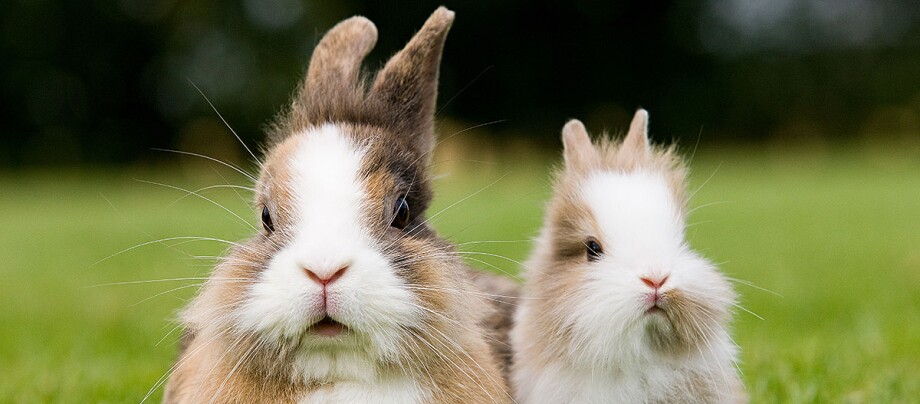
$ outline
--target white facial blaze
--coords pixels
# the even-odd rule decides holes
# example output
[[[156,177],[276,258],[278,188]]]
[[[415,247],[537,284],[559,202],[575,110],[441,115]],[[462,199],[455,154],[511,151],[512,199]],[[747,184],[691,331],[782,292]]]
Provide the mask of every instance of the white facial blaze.
[[[633,173],[599,172],[590,175],[583,187],[583,198],[590,209],[599,228],[603,234],[596,235],[605,247],[605,253],[614,256],[619,262],[629,265],[652,265],[663,256],[673,255],[682,249],[684,234],[684,224],[665,178],[659,174],[643,171],[631,172]]]
[[[363,213],[361,209],[366,197],[363,185],[358,176],[364,151],[358,149],[334,126],[328,125],[307,133],[290,164],[292,178],[291,189],[293,195],[298,222],[295,238],[291,243],[292,259],[302,268],[308,268],[322,278],[326,278],[343,266],[347,266],[365,242],[367,235],[361,224]]]
[[[324,367],[312,366],[308,378],[315,380],[343,375],[367,377],[369,369],[357,369],[372,364],[375,356],[393,355],[397,348],[399,325],[408,325],[417,320],[416,299],[406,288],[379,250],[379,246],[365,227],[367,193],[360,173],[364,151],[336,126],[327,125],[294,135],[288,141],[299,142],[287,165],[288,182],[281,184],[292,196],[292,205],[278,213],[292,215],[292,237],[276,254],[251,290],[246,303],[239,314],[241,326],[271,338],[300,338],[303,345],[296,363],[309,364],[330,356],[330,349],[344,349],[366,353],[372,357],[365,361],[354,359],[340,364],[330,363],[320,375],[315,373]],[[349,327],[356,335],[343,336],[332,340],[305,332],[309,326],[327,315]],[[308,276],[307,270],[324,280],[345,266],[341,277],[327,285],[325,302],[322,286]]]
[[[581,194],[594,219],[598,239],[603,246],[603,252],[597,262],[587,263],[581,297],[576,302],[572,321],[576,331],[585,342],[573,351],[576,361],[591,366],[601,363],[624,363],[654,361],[655,356],[646,343],[645,322],[665,320],[646,315],[652,290],[641,278],[667,279],[659,290],[663,293],[678,289],[683,296],[721,305],[729,304],[733,295],[729,286],[709,263],[690,250],[684,239],[684,222],[666,178],[658,173],[640,170],[632,173],[597,172],[590,175],[583,184]],[[716,323],[706,327],[719,327]]]

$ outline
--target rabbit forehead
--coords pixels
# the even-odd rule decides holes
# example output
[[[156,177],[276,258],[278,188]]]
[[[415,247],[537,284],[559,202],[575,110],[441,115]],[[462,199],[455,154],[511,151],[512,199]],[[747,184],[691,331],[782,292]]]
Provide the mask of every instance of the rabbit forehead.
[[[360,176],[364,152],[339,126],[327,124],[322,126],[309,129],[295,136],[298,141],[288,162],[290,173],[290,185],[295,202],[299,205],[302,212],[308,211],[314,207],[336,206],[349,213],[356,213],[354,204],[359,203],[364,193]]]
[[[335,208],[321,213],[325,218],[350,216],[352,221],[370,224],[374,235],[382,230],[373,225],[376,221],[373,215],[400,192],[408,193],[412,200],[412,213],[417,216],[425,211],[431,199],[431,193],[427,168],[421,161],[424,157],[408,146],[406,140],[384,128],[346,123],[327,123],[319,126],[311,126],[292,134],[270,151],[258,184],[258,200],[278,211],[278,221],[295,226],[319,207],[326,208],[330,206]]]
[[[679,207],[669,186],[667,179],[659,173],[651,171],[637,170],[630,172],[602,171],[594,172],[587,177],[581,188],[581,196],[591,213],[601,234],[597,236],[610,245],[613,253],[618,254],[630,252],[640,253],[644,250],[656,255],[664,248],[678,248],[682,245],[684,226]]]
[[[366,177],[363,173],[365,151],[341,126],[327,124],[306,130],[295,135],[296,144],[286,162],[288,175],[286,187],[289,193],[290,212],[295,238],[317,238],[313,242],[326,240],[332,243],[353,242],[362,239],[366,234],[364,228],[364,205],[368,198],[366,187]]]

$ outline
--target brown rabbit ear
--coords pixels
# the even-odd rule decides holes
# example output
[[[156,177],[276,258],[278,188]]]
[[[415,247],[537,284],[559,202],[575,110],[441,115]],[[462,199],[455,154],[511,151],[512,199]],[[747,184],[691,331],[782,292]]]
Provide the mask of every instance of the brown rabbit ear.
[[[327,32],[314,49],[302,91],[295,101],[315,109],[333,100],[349,99],[364,88],[359,88],[358,77],[361,70],[361,63],[377,42],[377,29],[371,21],[363,17],[355,16],[340,22]]]
[[[371,92],[371,96],[382,103],[382,107],[387,110],[391,119],[397,123],[398,129],[407,135],[414,136],[413,142],[422,153],[427,153],[432,149],[434,142],[434,118],[440,62],[446,36],[454,19],[454,12],[440,6],[428,19],[420,30],[403,49],[391,58],[376,76]]]
[[[597,157],[597,152],[592,143],[585,127],[581,121],[574,119],[566,123],[562,131],[562,137],[564,150],[563,153],[566,166],[570,168],[579,169],[589,166]]]
[[[647,154],[650,150],[650,147],[648,135],[648,122],[649,116],[646,110],[640,108],[635,113],[628,132],[623,142],[624,147],[630,148],[643,154]]]

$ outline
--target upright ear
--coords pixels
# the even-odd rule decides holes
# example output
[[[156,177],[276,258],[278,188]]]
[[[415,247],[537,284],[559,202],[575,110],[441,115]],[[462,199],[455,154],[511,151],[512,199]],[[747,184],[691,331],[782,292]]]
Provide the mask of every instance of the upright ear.
[[[589,166],[591,162],[595,160],[597,152],[592,144],[585,127],[581,121],[574,119],[566,123],[562,131],[562,137],[564,150],[563,152],[565,163],[568,168],[580,169]]]
[[[428,19],[420,30],[403,49],[391,58],[375,78],[370,96],[381,102],[397,125],[398,130],[404,131],[406,136],[414,136],[413,142],[422,153],[428,153],[434,145],[434,119],[440,61],[446,36],[454,19],[454,12],[440,6]]]
[[[649,116],[646,110],[640,108],[635,113],[628,132],[623,143],[624,146],[640,152],[644,154],[650,152],[650,146],[648,136],[648,118]]]
[[[340,100],[364,89],[359,87],[358,78],[363,60],[375,45],[377,38],[377,29],[371,21],[363,17],[355,16],[340,22],[327,32],[314,49],[303,88],[295,101],[318,108],[333,100]]]

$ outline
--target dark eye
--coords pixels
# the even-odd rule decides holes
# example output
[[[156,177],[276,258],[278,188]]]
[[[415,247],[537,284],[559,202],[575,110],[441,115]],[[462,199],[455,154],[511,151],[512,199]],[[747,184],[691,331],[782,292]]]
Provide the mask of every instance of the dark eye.
[[[597,260],[603,252],[601,245],[593,238],[590,238],[585,241],[587,259],[592,262]]]
[[[409,205],[404,196],[400,196],[396,201],[394,211],[393,218],[391,226],[400,229],[404,229],[408,225],[410,218],[410,210]]]
[[[274,231],[274,225],[269,211],[267,206],[263,206],[263,209],[261,215],[262,224],[266,231],[270,233]]]

